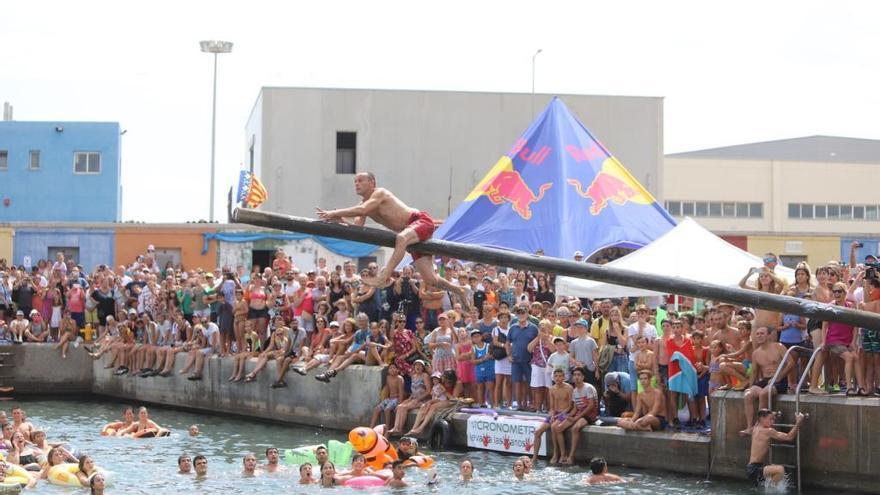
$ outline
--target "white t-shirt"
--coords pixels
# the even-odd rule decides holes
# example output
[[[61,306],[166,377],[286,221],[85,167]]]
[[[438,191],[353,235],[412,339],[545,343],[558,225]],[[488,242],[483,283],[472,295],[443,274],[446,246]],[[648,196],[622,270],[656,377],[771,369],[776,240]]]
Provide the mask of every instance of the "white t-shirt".
[[[219,334],[219,328],[216,324],[212,322],[208,322],[205,326],[204,334],[208,345],[218,349],[220,343],[218,338],[215,343],[213,335]]]
[[[638,321],[627,327],[627,346],[630,352],[629,358],[631,362],[635,362],[634,350],[636,349],[636,340],[640,332]],[[656,327],[646,322],[644,328],[641,329],[641,334],[648,339],[649,342],[653,342],[657,337]]]
[[[565,375],[565,381],[570,381],[570,356],[568,352],[561,353],[557,352],[553,352],[547,360],[547,368],[549,373],[555,372],[556,369],[560,369],[564,371]]]

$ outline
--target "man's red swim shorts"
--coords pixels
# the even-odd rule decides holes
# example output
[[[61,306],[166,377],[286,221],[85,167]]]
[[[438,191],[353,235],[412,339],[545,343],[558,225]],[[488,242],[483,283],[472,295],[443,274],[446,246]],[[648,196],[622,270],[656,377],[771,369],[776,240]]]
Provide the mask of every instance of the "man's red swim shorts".
[[[434,219],[426,212],[421,211],[412,213],[409,219],[408,227],[411,227],[416,233],[420,242],[424,242],[431,237],[435,229]],[[413,260],[416,260],[423,256],[421,253],[411,252]]]

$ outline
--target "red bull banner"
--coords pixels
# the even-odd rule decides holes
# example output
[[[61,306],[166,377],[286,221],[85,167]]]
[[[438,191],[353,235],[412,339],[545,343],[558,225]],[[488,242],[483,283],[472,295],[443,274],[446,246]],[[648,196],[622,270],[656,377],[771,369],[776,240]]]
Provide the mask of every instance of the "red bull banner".
[[[607,247],[640,247],[648,244],[675,226],[675,221],[655,199],[567,108],[559,98],[554,98],[524,133],[496,163],[436,232],[435,238],[534,253],[541,249],[548,256],[568,258],[576,251],[592,253]]]

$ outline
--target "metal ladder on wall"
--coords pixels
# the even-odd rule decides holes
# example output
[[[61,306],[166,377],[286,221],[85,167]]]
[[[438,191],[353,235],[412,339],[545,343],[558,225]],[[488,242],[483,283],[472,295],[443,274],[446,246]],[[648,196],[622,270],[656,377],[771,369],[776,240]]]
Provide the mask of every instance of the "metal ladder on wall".
[[[793,351],[812,353],[805,368],[801,373],[795,389],[795,414],[800,413],[800,401],[801,389],[812,368],[813,362],[821,349],[812,349],[801,346],[793,346],[788,348],[768,385],[772,390],[777,381],[782,370]],[[785,467],[794,470],[796,474],[797,492],[801,493],[802,480],[801,471],[801,456],[800,431],[798,431],[794,443],[783,443],[771,442],[769,451],[768,460],[768,464],[774,464],[773,457],[774,449],[793,449],[795,452],[795,464],[781,464]],[[794,427],[794,423],[774,423],[775,427],[789,430]],[[768,409],[772,411],[773,394],[771,393],[768,398]]]

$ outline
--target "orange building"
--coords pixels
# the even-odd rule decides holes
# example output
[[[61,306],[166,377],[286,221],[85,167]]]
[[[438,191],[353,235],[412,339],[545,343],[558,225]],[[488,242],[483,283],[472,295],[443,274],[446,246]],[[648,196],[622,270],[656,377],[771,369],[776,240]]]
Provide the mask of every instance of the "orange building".
[[[171,262],[176,266],[180,264],[187,269],[195,268],[214,269],[217,265],[217,253],[216,242],[210,243],[206,254],[202,255],[203,234],[207,232],[217,232],[218,225],[194,224],[116,224],[115,229],[115,256],[116,264],[131,264],[137,256],[145,253],[149,244],[155,247],[155,255],[160,267],[164,268],[167,262]]]

